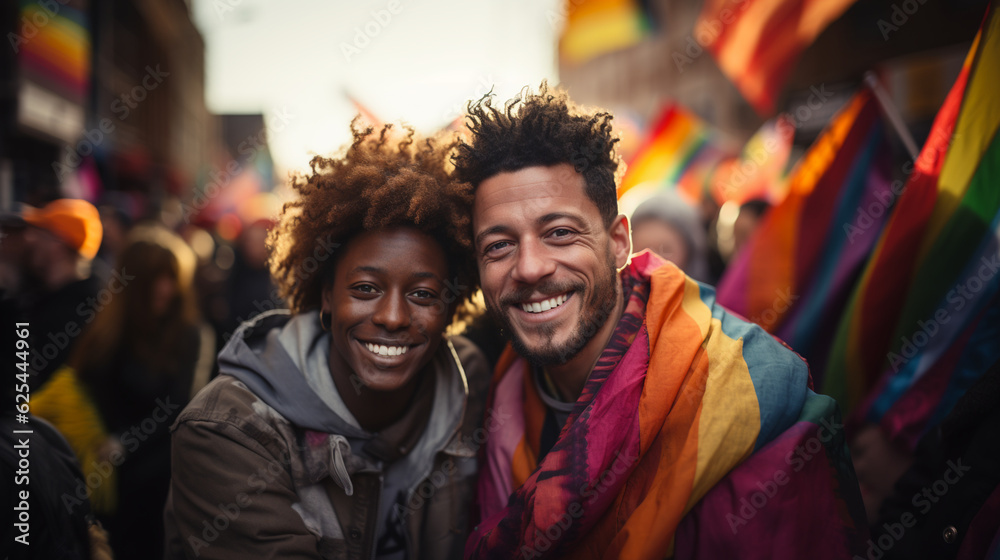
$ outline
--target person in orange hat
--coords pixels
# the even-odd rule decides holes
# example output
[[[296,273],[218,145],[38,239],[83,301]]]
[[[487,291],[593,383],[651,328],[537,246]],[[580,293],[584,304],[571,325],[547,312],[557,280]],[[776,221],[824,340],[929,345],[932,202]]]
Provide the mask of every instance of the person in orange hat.
[[[77,336],[106,302],[101,301],[98,282],[91,274],[90,265],[100,246],[103,232],[98,210],[87,201],[75,199],[57,199],[40,208],[25,206],[20,214],[27,226],[23,236],[27,249],[23,264],[27,290],[18,299],[18,321],[28,322],[32,341],[29,367],[33,373],[30,384],[34,388],[40,387],[67,358]],[[112,288],[107,295],[114,296]]]
[[[25,222],[32,227],[27,232],[33,251],[30,260],[31,267],[48,289],[54,290],[86,275],[86,269],[100,247],[103,230],[98,210],[87,201],[76,199],[58,199],[39,209],[25,205],[22,215]]]

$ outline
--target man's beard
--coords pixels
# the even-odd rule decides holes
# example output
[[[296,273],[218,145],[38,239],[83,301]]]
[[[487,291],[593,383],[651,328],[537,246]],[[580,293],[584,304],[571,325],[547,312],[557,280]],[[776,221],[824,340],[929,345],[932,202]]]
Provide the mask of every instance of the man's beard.
[[[556,347],[552,340],[556,333],[556,327],[547,324],[535,327],[534,334],[530,335],[535,342],[545,342],[531,349],[513,327],[506,311],[512,305],[517,305],[529,298],[536,295],[553,296],[573,291],[573,297],[584,297],[585,283],[558,284],[549,282],[517,290],[500,298],[500,308],[495,307],[487,299],[487,309],[509,338],[516,352],[530,362],[540,367],[564,364],[574,357],[586,346],[609,319],[616,306],[619,280],[613,257],[609,248],[607,255],[608,265],[605,269],[607,273],[596,278],[589,297],[582,303],[578,322],[572,334],[562,347]]]

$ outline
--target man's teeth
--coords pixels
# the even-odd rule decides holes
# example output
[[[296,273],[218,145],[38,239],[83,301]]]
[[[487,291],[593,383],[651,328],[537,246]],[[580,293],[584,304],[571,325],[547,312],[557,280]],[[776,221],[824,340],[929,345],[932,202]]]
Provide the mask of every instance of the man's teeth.
[[[568,294],[564,294],[540,302],[526,303],[521,304],[523,310],[530,313],[538,313],[552,309],[557,307],[564,303],[568,298]]]
[[[365,343],[366,348],[370,351],[381,356],[395,356],[405,354],[408,350],[408,346],[394,346],[378,345],[369,343]]]

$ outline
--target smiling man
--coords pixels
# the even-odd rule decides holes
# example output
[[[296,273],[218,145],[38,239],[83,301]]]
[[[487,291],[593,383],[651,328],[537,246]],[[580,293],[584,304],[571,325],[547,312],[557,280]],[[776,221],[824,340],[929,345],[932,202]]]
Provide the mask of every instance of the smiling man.
[[[834,402],[811,391],[807,364],[797,355],[757,326],[731,315],[715,303],[714,290],[687,278],[677,267],[647,251],[630,257],[629,224],[617,210],[616,185],[620,170],[609,113],[579,110],[563,93],[543,85],[537,94],[527,93],[497,109],[488,96],[468,108],[472,137],[455,155],[456,175],[474,187],[473,240],[487,308],[513,343],[498,363],[489,403],[513,415],[487,442],[478,487],[480,524],[465,547],[467,558],[662,558],[670,556],[712,558],[843,558],[863,549],[866,522]]]

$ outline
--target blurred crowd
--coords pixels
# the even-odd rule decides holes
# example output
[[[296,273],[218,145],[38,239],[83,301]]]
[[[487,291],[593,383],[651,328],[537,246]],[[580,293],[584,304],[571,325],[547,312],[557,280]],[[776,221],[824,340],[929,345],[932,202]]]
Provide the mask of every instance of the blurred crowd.
[[[38,208],[24,205],[22,211],[3,214],[0,252],[0,316],[26,325],[30,347],[28,391],[32,415],[50,421],[66,439],[79,461],[84,489],[73,486],[56,495],[60,509],[67,495],[81,504],[87,502],[110,537],[111,546],[119,558],[155,558],[162,549],[162,513],[170,478],[170,425],[192,396],[213,377],[216,353],[240,323],[265,310],[283,307],[270,281],[266,263],[266,234],[272,222],[262,218],[240,224],[239,232],[231,242],[196,226],[172,230],[161,220],[134,214],[115,204],[94,205],[81,199],[57,199]],[[8,348],[16,344],[11,332]]]

